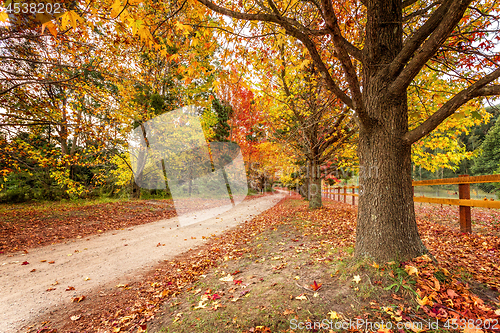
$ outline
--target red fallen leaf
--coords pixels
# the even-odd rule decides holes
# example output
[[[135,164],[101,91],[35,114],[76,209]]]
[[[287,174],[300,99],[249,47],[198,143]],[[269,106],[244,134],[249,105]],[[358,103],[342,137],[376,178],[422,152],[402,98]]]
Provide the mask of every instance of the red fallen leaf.
[[[52,264],[56,263],[54,262],[56,261],[50,261],[47,263]]]
[[[215,295],[210,296],[208,297],[212,300],[214,300],[222,298],[217,294],[213,294]]]
[[[315,280],[314,283],[310,285],[314,291],[316,291],[320,289],[322,285],[322,283],[320,283],[318,284]]]
[[[242,272],[240,270],[236,270],[236,271],[232,273],[232,275],[236,275]]]
[[[36,270],[37,269],[33,269],[29,272],[35,272]]]
[[[213,290],[209,289],[205,292],[206,295],[207,293],[207,295],[212,293],[212,291]]]
[[[234,280],[234,284],[237,285],[241,284],[242,282],[242,280]]]
[[[65,290],[68,291],[75,290],[75,288],[71,286],[67,286],[69,287]]]
[[[23,265],[27,265],[30,263],[26,261],[25,261],[21,264]]]

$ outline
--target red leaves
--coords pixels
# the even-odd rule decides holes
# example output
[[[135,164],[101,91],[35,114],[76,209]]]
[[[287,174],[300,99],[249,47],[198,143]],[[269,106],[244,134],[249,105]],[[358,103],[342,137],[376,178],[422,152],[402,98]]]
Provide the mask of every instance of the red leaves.
[[[314,280],[313,284],[310,285],[313,290],[316,291],[320,289],[322,285],[320,282],[319,284],[315,281]]]
[[[72,286],[68,286],[66,289],[66,291],[71,291],[76,289]]]
[[[27,265],[30,263],[26,261],[25,261],[20,265]]]
[[[242,282],[242,280],[234,280],[234,284],[237,285],[241,284]]]
[[[214,294],[210,296],[209,297],[210,300],[216,300],[221,298],[219,294],[218,296],[217,292],[216,294]]]

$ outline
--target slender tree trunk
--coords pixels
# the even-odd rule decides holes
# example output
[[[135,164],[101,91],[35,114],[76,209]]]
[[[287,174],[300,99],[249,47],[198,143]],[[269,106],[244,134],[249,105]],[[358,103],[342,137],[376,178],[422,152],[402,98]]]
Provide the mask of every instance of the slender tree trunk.
[[[135,180],[134,174],[133,176],[132,174],[131,181],[131,197],[134,199],[140,199],[140,195],[141,193],[140,188],[137,184]]]

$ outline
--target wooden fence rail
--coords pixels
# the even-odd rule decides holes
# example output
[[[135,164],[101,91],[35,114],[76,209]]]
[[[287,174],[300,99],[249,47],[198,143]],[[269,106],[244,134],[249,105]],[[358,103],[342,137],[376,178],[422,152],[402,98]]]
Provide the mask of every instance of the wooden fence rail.
[[[476,200],[470,199],[470,184],[481,183],[487,183],[500,182],[500,175],[495,175],[473,176],[463,175],[456,178],[438,179],[417,181],[413,181],[411,185],[415,186],[450,185],[458,185],[458,189],[459,199],[439,198],[420,196],[418,197],[414,196],[414,202],[423,202],[440,204],[455,205],[459,206],[461,232],[471,232],[471,207],[479,207],[500,209],[500,201],[488,200]],[[347,203],[347,196],[352,196],[352,205],[355,205],[355,197],[360,196],[354,192],[360,186],[324,186],[322,192],[323,197],[340,201],[343,196],[343,202]],[[348,189],[352,189],[352,193],[347,192]],[[343,193],[340,192],[343,188]]]

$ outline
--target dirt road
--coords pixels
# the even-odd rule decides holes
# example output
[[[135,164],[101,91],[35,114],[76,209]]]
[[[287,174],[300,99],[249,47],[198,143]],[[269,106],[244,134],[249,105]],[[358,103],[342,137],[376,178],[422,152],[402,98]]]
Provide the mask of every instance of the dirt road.
[[[8,255],[0,255],[0,332],[4,333],[17,332],[23,327],[57,307],[65,306],[74,298],[85,294],[112,280],[123,279],[123,283],[127,283],[127,275],[139,270],[144,270],[152,267],[160,261],[171,258],[206,241],[202,237],[220,233],[252,218],[278,203],[286,195],[277,194],[243,202],[231,210],[202,222],[183,227],[178,227],[178,219],[174,218],[138,226],[124,230],[112,231],[85,238],[71,240],[66,243],[34,249],[26,253],[19,253]]]

